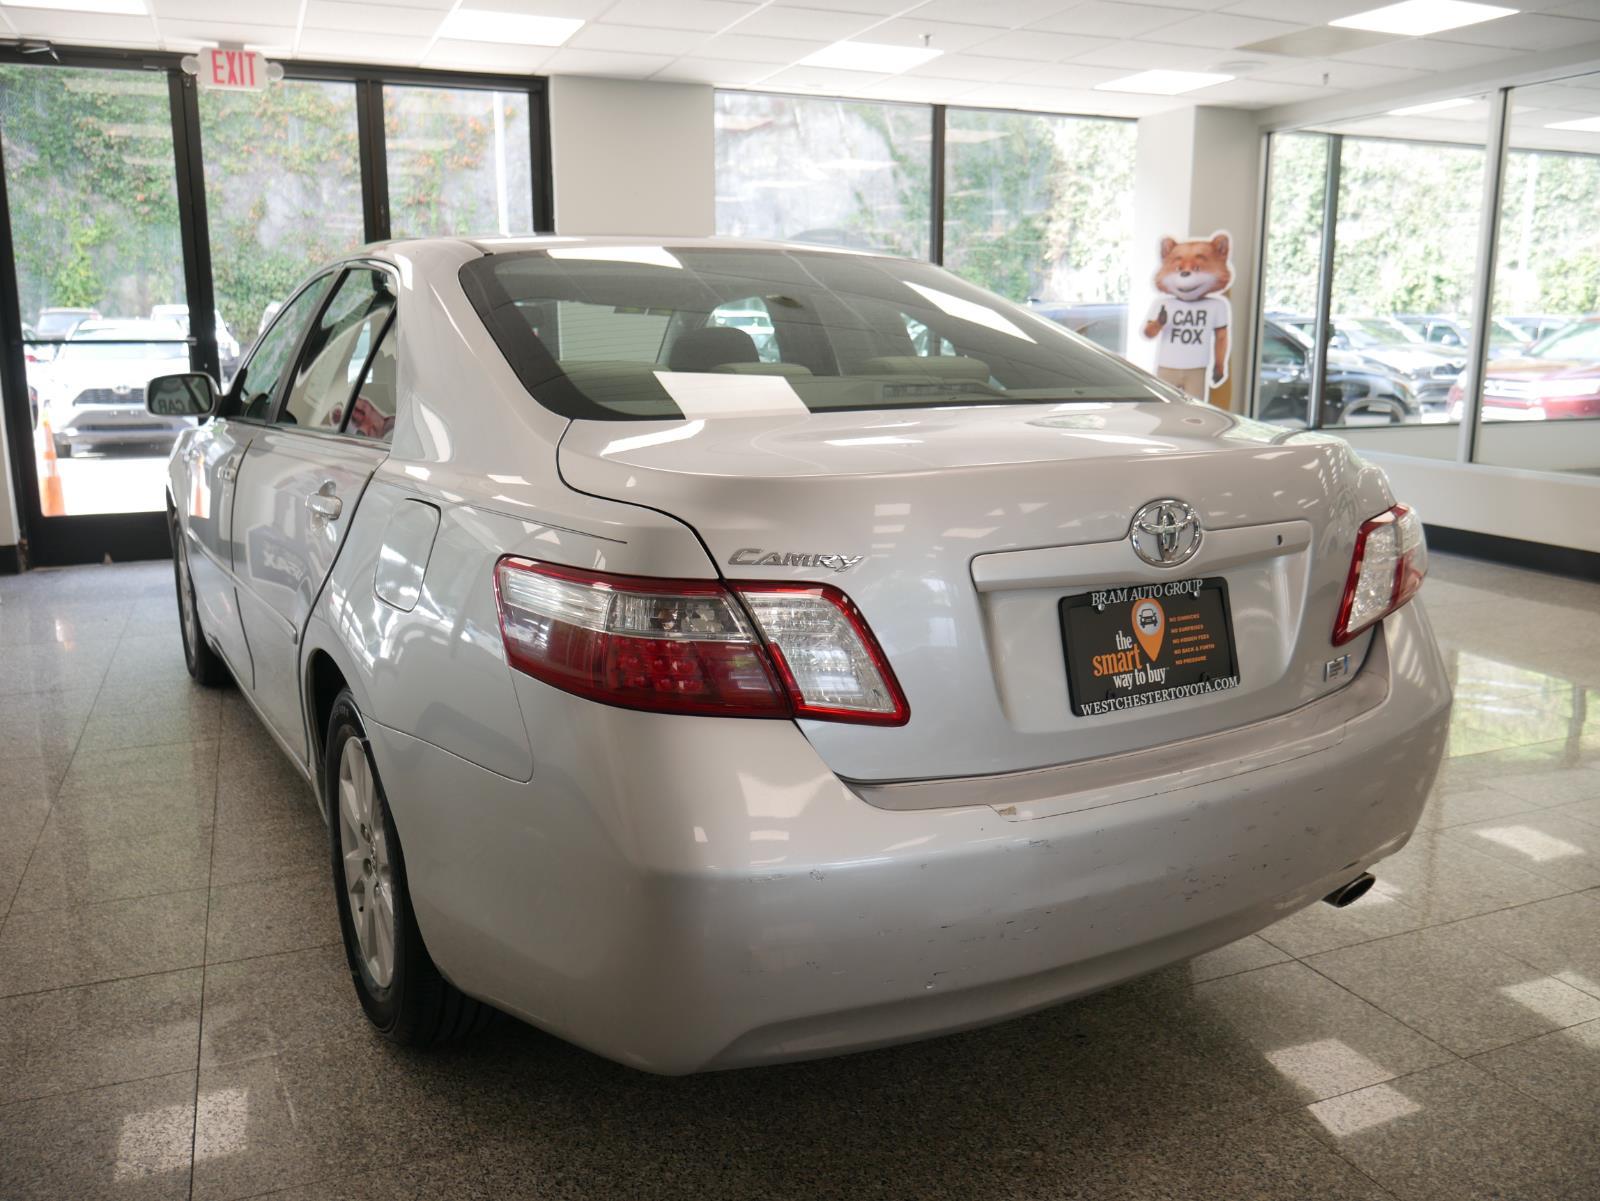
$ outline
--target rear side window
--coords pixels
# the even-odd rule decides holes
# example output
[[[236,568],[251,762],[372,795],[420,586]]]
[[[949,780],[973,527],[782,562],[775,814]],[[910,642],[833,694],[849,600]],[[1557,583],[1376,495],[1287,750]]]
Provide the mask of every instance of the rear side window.
[[[1065,333],[1059,326],[923,262],[795,248],[629,245],[559,246],[486,255],[461,268],[462,285],[503,355],[537,402],[567,417],[604,420],[652,420],[752,413],[890,409],[982,404],[1051,404],[1176,399],[1178,394],[1123,362]]]
[[[396,301],[388,274],[380,270],[361,268],[347,270],[307,339],[296,377],[277,421],[304,428],[337,431],[343,426],[353,392]]]
[[[297,295],[278,315],[235,378],[233,413],[247,419],[261,421],[266,419],[305,327],[316,310],[332,276],[328,275],[316,280]]]
[[[395,322],[391,321],[381,335],[375,353],[370,356],[366,369],[350,405],[350,413],[344,432],[351,435],[387,442],[392,438],[397,402],[397,363]]]

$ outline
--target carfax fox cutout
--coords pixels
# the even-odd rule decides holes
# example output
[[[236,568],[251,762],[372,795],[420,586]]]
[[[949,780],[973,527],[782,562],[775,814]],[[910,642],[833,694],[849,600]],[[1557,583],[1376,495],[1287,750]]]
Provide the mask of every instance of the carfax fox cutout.
[[[1210,386],[1222,384],[1227,378],[1231,304],[1225,293],[1232,283],[1231,242],[1227,232],[1216,232],[1208,239],[1180,241],[1168,236],[1160,243],[1161,265],[1155,279],[1158,295],[1152,305],[1143,331],[1146,338],[1158,338],[1157,375],[1197,399],[1206,400]]]

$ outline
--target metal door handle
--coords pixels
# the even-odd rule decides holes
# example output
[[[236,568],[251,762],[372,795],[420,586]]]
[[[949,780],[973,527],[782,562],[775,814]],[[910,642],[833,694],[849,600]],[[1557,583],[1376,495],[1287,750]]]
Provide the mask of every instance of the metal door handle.
[[[319,519],[325,521],[337,520],[342,511],[342,500],[334,494],[334,485],[331,480],[323,484],[319,490],[305,498],[305,506],[314,521]]]

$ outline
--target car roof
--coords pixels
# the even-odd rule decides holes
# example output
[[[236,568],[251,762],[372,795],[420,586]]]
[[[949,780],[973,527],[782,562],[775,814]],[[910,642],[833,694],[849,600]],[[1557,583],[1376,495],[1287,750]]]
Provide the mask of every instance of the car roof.
[[[146,338],[163,341],[180,340],[185,336],[180,328],[173,320],[160,318],[154,319],[137,318],[133,319],[94,319],[81,322],[71,337],[77,340],[96,340],[90,335],[99,334],[128,339]]]
[[[380,249],[391,250],[422,244],[465,244],[487,255],[519,251],[564,248],[634,246],[682,249],[742,249],[778,252],[800,250],[867,258],[900,258],[887,252],[821,243],[726,237],[703,237],[627,235],[590,235],[580,236],[545,234],[520,236],[468,236],[393,240],[364,248],[368,253]]]

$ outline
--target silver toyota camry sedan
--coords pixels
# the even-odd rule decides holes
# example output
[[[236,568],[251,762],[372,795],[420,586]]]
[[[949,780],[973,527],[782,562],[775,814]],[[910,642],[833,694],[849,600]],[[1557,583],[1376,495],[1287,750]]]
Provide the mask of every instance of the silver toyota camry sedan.
[[[1418,593],[1427,565],[1419,518],[1337,438],[1270,428],[1194,402],[1056,325],[924,263],[832,249],[729,241],[551,238],[419,240],[373,246],[310,277],[258,339],[224,395],[206,375],[163,376],[147,392],[154,413],[206,419],[181,437],[171,458],[169,503],[184,650],[197,680],[232,679],[318,795],[330,832],[330,876],[358,1000],[384,1035],[414,1045],[460,1034],[498,1008],[628,1065],[669,1074],[822,1055],[960,1030],[1051,1005],[1228,943],[1320,899],[1351,899],[1412,833],[1441,755],[1452,696]]]

